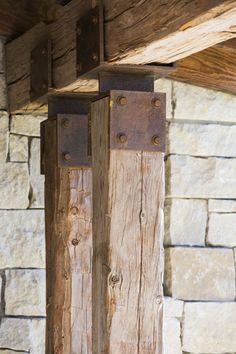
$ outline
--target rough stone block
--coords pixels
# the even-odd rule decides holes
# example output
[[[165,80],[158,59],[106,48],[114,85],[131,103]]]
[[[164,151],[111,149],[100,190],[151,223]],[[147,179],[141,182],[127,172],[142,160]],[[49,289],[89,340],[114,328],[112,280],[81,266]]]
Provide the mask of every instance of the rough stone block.
[[[16,354],[16,352],[11,350],[0,349],[0,353],[3,354]],[[17,351],[17,354],[25,354],[25,352],[21,352]]]
[[[209,212],[228,213],[236,213],[236,200],[223,200],[211,199],[210,201],[209,199],[208,208]]]
[[[28,165],[25,163],[0,163],[0,209],[26,209],[29,205],[29,178]]]
[[[181,343],[180,327],[180,323],[177,319],[173,318],[164,318],[163,327],[163,338],[164,354],[182,354]]]
[[[231,213],[233,214],[228,213],[226,214],[210,213],[208,232],[207,238],[207,242],[209,245],[218,246],[232,247],[236,247],[236,213]]]
[[[9,141],[9,118],[7,112],[0,112],[0,160],[1,162],[5,162],[7,158]]]
[[[18,270],[6,270],[5,304],[5,312],[7,316],[45,316],[45,296],[46,292],[45,287],[45,270],[39,269],[35,270],[29,270],[22,269]]]
[[[161,92],[166,93],[166,117],[167,119],[171,119],[172,117],[172,81],[167,79],[162,78],[155,81],[155,86],[154,88],[155,92]]]
[[[173,84],[173,99],[175,108],[174,113],[174,118],[176,119],[205,121],[218,122],[236,122],[236,99],[235,95],[232,95],[221,92],[208,89],[178,82],[174,81]]]
[[[236,353],[236,302],[233,303],[189,303],[185,304],[185,315],[183,329],[183,351],[190,353],[203,353],[207,354],[212,353]]]
[[[6,86],[5,75],[1,73],[0,74],[0,110],[7,110],[7,99]]]
[[[232,125],[206,124],[170,123],[169,127],[168,142],[168,153],[198,156],[203,156],[236,157],[235,141],[236,139],[236,125]]]
[[[173,155],[168,158],[166,163],[167,181],[167,196],[171,197],[182,198],[236,198],[236,159],[232,159],[216,158],[212,157],[208,158],[201,158],[179,155]]]
[[[12,115],[11,124],[11,132],[17,134],[29,136],[38,137],[40,136],[40,124],[43,120],[47,119],[47,115],[32,115],[28,114],[22,115],[18,114],[16,115]]]
[[[213,301],[217,300],[222,301],[231,301],[235,300],[235,268],[233,250],[227,249],[193,248],[180,247],[166,249],[165,280],[166,293],[176,299],[197,301],[206,300]]]
[[[30,177],[32,189],[32,194],[30,207],[35,208],[43,208],[44,206],[44,176],[40,174],[40,139],[34,138],[31,143],[30,150]]]
[[[165,245],[196,245],[201,246],[205,244],[205,239],[207,219],[207,202],[203,200],[179,199],[166,199],[165,218]]]
[[[164,312],[164,317],[168,317],[172,318],[172,317],[181,319],[183,314],[183,309],[184,303],[183,301],[174,299],[170,297],[164,297],[164,303],[163,310],[164,308],[163,314]]]
[[[15,211],[11,210],[8,211],[4,210],[0,210],[0,237],[1,241],[0,254],[0,268],[41,268],[45,267],[45,251],[44,228],[44,212],[40,210],[19,210]]]
[[[28,160],[28,138],[24,136],[12,135],[11,133],[10,138],[10,161],[13,162],[27,162]]]
[[[14,351],[20,351],[29,352],[32,354],[45,354],[45,319],[37,319],[29,320],[31,319],[9,318],[3,318],[1,322],[0,329],[0,347],[4,348],[8,348]]]

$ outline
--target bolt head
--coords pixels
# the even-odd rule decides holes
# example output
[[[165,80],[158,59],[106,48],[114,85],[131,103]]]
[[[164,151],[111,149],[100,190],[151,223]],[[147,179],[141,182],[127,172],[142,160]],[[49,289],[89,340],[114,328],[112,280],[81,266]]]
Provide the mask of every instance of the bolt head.
[[[118,104],[123,106],[127,104],[127,98],[123,96],[119,96],[117,99],[117,102]]]
[[[42,50],[42,55],[46,55],[47,51],[46,47],[45,49],[44,47]]]
[[[68,119],[64,119],[62,122],[62,126],[65,128],[68,128],[70,125],[70,121]]]
[[[152,106],[156,108],[160,108],[161,106],[161,102],[158,98],[154,98],[152,101]]]
[[[93,16],[92,18],[92,22],[94,25],[98,23],[98,20],[97,16]]]
[[[118,134],[117,137],[118,142],[123,144],[127,142],[127,136],[124,134]]]
[[[78,27],[77,30],[77,35],[81,35],[82,31],[81,27]]]
[[[77,71],[81,72],[80,71],[82,70],[82,64],[81,63],[77,63]]]
[[[65,161],[70,161],[72,158],[70,154],[69,153],[65,153],[64,152],[63,157]]]
[[[152,141],[153,145],[158,146],[160,145],[160,137],[158,135],[154,135],[152,138]]]
[[[72,242],[73,247],[74,246],[78,246],[79,242],[79,240],[77,239],[73,239]]]
[[[97,62],[98,60],[98,56],[95,52],[92,56],[93,61]]]

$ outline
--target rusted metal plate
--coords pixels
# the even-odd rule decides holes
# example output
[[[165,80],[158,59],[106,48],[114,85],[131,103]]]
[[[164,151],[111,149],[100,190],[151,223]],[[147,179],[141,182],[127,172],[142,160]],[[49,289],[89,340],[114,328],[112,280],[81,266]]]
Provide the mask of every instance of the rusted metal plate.
[[[141,150],[146,151],[156,151],[165,152],[165,139],[166,109],[166,98],[164,93],[137,92],[119,91],[110,91],[110,148],[113,149]]]
[[[34,101],[48,93],[48,88],[50,88],[52,84],[51,73],[51,42],[52,41],[48,40],[43,42],[34,49],[31,53],[31,75],[30,79],[31,83],[30,96],[31,101]]]
[[[46,121],[42,121],[40,125],[40,172],[41,174],[45,174],[44,162],[45,154],[45,127]]]
[[[68,167],[72,168],[85,167],[91,167],[91,160],[89,142],[89,129],[88,114],[82,114],[78,115],[76,114],[57,114],[57,140],[58,148],[57,146],[58,156],[58,167]]]
[[[154,90],[154,78],[150,76],[146,76],[139,73],[139,74],[122,73],[102,72],[99,76],[99,90],[101,93],[110,90],[117,90],[136,91],[140,91],[153,92]]]

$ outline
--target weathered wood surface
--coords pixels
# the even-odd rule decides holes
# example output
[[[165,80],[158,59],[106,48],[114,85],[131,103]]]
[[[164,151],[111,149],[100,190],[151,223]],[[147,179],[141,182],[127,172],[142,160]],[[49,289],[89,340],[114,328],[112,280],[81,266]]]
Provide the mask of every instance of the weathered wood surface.
[[[71,170],[66,168],[62,169],[56,167],[56,120],[46,122],[45,151],[45,199],[46,221],[46,250],[47,272],[47,321],[46,354],[71,354],[92,353],[91,344],[92,346],[91,331],[92,319],[91,300],[92,286],[91,282],[92,278],[91,268],[92,264],[92,207],[91,202],[92,179],[91,170]]]
[[[230,46],[230,43],[226,42],[225,44],[215,46],[181,60],[177,62],[177,70],[168,76],[169,78],[180,81],[200,86],[236,94],[236,47]]]
[[[112,104],[107,97],[93,103],[91,112],[92,122],[93,172],[93,300],[93,353],[132,354],[162,354],[162,249],[163,227],[164,175],[164,154],[151,152],[120,150],[109,150],[109,111]]]
[[[145,64],[152,62],[159,62],[168,63],[178,60],[235,36],[236,10],[236,2],[232,0],[216,0],[193,2],[189,0],[172,0],[164,3],[160,0],[139,1],[135,0],[105,0],[105,33],[106,59],[112,63]],[[78,80],[76,73],[76,22],[86,12],[98,2],[94,0],[72,0],[69,4],[58,11],[56,22],[41,30],[48,32],[53,42],[53,85],[55,90],[83,91],[96,90],[98,83]],[[30,51],[42,40],[40,32],[36,35],[40,28],[32,30],[21,38],[7,45],[6,49],[7,65],[7,81],[9,89],[9,98],[10,108],[12,112],[26,109],[39,110],[42,102],[30,104],[29,92],[30,62]],[[17,48],[24,50],[24,56],[18,55]]]

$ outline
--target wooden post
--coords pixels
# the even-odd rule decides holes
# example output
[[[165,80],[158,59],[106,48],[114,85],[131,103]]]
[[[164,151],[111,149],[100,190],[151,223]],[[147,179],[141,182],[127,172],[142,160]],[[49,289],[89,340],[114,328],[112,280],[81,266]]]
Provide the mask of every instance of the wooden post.
[[[164,181],[164,153],[158,151],[164,140],[165,114],[165,99],[164,94],[133,92],[110,91],[110,94],[92,103],[91,113],[92,125],[93,187],[93,343],[93,354],[139,354],[162,354],[162,260]],[[157,129],[162,126],[162,133]],[[150,124],[154,118],[154,125]]]
[[[47,315],[46,354],[78,354],[85,353],[91,354],[91,327],[92,323],[91,302],[91,285],[92,275],[91,271],[92,259],[92,239],[91,204],[92,178],[91,169],[58,167],[57,113],[72,113],[71,104],[59,99],[59,103],[49,102],[49,120],[44,123],[45,139],[43,156],[45,175],[45,199],[46,221],[46,251],[47,273]]]

